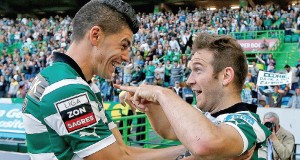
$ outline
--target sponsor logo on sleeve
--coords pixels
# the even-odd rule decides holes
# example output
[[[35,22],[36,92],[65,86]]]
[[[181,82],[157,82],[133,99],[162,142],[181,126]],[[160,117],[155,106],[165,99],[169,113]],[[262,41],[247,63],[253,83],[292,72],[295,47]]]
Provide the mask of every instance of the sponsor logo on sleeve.
[[[243,121],[248,123],[249,125],[253,126],[255,122],[255,120],[249,116],[248,115],[238,114],[229,114],[225,119],[226,123],[228,121],[232,121],[236,123],[236,125],[240,123],[237,122],[238,119],[243,120]]]
[[[79,94],[75,96],[68,98],[62,100],[56,103],[55,104],[56,107],[58,111],[61,116],[66,128],[69,133],[72,132],[76,131],[96,123],[96,119],[91,106],[87,93],[82,93],[84,94]]]

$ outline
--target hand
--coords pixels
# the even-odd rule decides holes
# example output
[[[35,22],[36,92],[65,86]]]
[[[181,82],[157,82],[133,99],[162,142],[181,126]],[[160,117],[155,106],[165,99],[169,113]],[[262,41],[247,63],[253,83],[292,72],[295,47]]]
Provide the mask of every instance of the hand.
[[[114,85],[114,87],[129,92],[131,96],[129,100],[129,98],[126,98],[126,102],[129,101],[132,101],[128,103],[130,103],[136,107],[138,109],[145,112],[149,110],[147,107],[147,106],[149,103],[153,103],[157,104],[157,102],[156,91],[160,89],[161,87],[143,84],[138,87],[130,86],[124,86]],[[134,96],[133,94],[134,92]],[[157,89],[154,89],[155,88]]]
[[[245,152],[241,155],[237,157],[229,159],[227,160],[250,160],[255,150],[256,146],[255,144],[251,149]]]
[[[269,136],[269,140],[270,138],[272,141],[276,141],[274,140],[278,139],[276,135],[275,127],[273,127],[272,132],[273,133]]]
[[[134,93],[125,91],[126,92],[121,92],[119,96],[119,100],[122,106],[123,105],[125,108],[126,104],[127,103],[130,107],[134,112],[136,110],[136,106],[132,103],[132,99],[131,101],[133,94],[134,96]],[[114,88],[120,89],[120,85],[114,84],[113,83]]]

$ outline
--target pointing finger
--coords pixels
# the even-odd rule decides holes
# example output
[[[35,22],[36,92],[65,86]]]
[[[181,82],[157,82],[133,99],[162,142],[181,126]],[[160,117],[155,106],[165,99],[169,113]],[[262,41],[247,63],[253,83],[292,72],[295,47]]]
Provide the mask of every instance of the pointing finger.
[[[132,86],[123,86],[115,84],[114,85],[113,84],[114,88],[120,89],[126,91],[135,93],[133,92],[136,92],[137,88],[138,87]]]

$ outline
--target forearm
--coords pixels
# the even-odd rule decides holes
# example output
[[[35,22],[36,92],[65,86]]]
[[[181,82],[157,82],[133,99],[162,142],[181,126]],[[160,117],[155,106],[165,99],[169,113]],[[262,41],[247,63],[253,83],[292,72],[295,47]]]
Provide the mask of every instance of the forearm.
[[[183,155],[186,151],[185,147],[183,145],[166,148],[160,149],[155,149],[139,148],[135,147],[127,146],[122,139],[122,137],[120,133],[117,128],[114,128],[112,131],[113,135],[114,135],[119,146],[123,155],[121,156],[123,157],[127,157],[124,159],[133,160],[177,160],[175,159]]]
[[[150,122],[153,129],[162,137],[166,139],[170,139],[177,140],[176,134],[175,133],[170,123],[162,109],[160,105],[158,103],[157,105],[153,104],[149,105],[147,105],[147,106],[149,110],[148,112],[145,112]]]
[[[275,151],[280,158],[281,159],[288,159],[293,154],[292,151],[293,153],[294,142],[293,138],[285,140],[282,144],[279,140],[275,140],[271,142],[273,142],[273,146]]]
[[[209,146],[213,144],[212,139],[217,139],[218,135],[216,134],[220,132],[218,132],[217,127],[198,111],[190,105],[180,98],[173,92],[164,88],[158,97],[158,100],[161,105],[164,112],[170,123],[173,128],[176,135],[183,145],[194,154],[200,153],[198,151]],[[166,99],[164,95],[169,95]]]
[[[178,146],[176,146],[167,148],[159,149],[151,149],[143,148],[131,147],[127,147],[128,149],[129,157],[131,157],[131,160],[176,160],[183,155],[186,151],[185,147],[182,145]]]

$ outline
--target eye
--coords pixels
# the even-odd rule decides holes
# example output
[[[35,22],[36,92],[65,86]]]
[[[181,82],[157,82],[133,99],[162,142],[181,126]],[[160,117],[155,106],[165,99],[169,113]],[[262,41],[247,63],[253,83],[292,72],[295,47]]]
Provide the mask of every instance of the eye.
[[[199,67],[193,67],[192,70],[192,72],[201,73],[202,69]]]
[[[123,50],[127,50],[129,46],[126,44],[122,44],[121,49]]]

